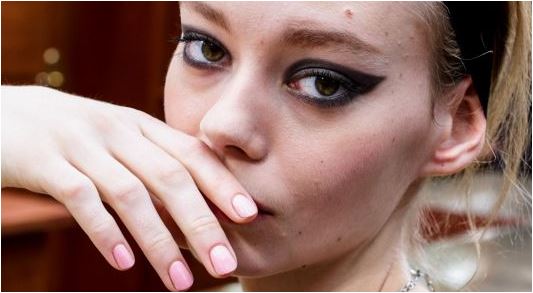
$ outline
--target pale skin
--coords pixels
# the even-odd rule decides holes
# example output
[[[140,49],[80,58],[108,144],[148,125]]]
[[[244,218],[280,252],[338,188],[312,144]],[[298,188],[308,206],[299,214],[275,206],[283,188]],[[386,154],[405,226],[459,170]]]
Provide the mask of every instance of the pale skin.
[[[408,281],[408,269],[401,240],[402,225],[407,209],[402,200],[413,195],[421,178],[455,173],[470,164],[478,155],[483,145],[485,119],[469,77],[464,79],[432,103],[430,61],[426,28],[413,13],[417,4],[373,3],[181,3],[182,39],[170,64],[165,89],[165,115],[168,126],[140,112],[75,97],[52,98],[57,92],[46,92],[47,103],[39,104],[37,97],[24,103],[6,98],[32,89],[16,88],[3,89],[2,108],[2,186],[16,186],[50,194],[64,203],[111,265],[123,270],[112,251],[119,242],[129,248],[117,226],[104,209],[100,200],[107,202],[115,209],[170,290],[186,289],[191,285],[186,276],[172,277],[173,263],[182,260],[176,243],[151,204],[149,193],[164,205],[184,235],[174,234],[181,246],[189,246],[212,275],[222,277],[230,274],[238,276],[245,290],[397,290]],[[241,217],[232,201],[237,193],[257,202],[259,210],[250,207],[248,217]],[[221,244],[228,248],[231,254],[222,260],[226,272],[219,274],[212,261],[212,248]],[[33,148],[23,147],[24,136],[31,137],[40,132],[42,138]],[[213,213],[207,206],[207,200],[218,207]],[[343,102],[330,101],[345,92]],[[32,157],[45,161],[37,168]],[[237,260],[237,268],[230,262],[234,255]],[[5,115],[17,111],[29,115]],[[22,125],[17,131],[7,125]],[[324,82],[316,83],[317,76],[322,76]],[[101,217],[108,222],[95,223]]]

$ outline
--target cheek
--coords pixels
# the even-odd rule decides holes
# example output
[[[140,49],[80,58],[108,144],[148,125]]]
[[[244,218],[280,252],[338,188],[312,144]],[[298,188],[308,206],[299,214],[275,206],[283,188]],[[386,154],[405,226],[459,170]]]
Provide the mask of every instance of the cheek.
[[[176,129],[184,132],[190,135],[196,135],[199,130],[199,126],[202,119],[211,106],[210,91],[200,90],[197,88],[212,89],[209,85],[200,84],[200,85],[191,82],[191,78],[183,67],[178,58],[173,58],[171,62],[166,76],[164,96],[164,106],[165,120],[167,124]]]
[[[374,196],[376,186],[383,186],[387,182],[380,182],[383,173],[389,156],[383,146],[375,139],[374,135],[368,134],[352,140],[337,140],[337,143],[312,143],[307,139],[305,145],[301,145],[301,151],[296,154],[287,150],[282,154],[289,154],[282,159],[285,163],[283,168],[285,175],[281,177],[290,182],[284,185],[291,187],[295,206],[303,207],[299,213],[313,221],[326,219],[333,220],[339,211],[350,210],[355,212],[369,208],[370,204],[379,199]],[[374,197],[372,201],[367,199]]]
[[[349,129],[345,127],[331,127],[334,131],[325,131],[319,136],[313,131],[302,131],[289,137],[280,148],[278,161],[281,167],[279,171],[284,181],[284,186],[289,186],[287,208],[292,216],[291,220],[299,230],[309,227],[316,232],[320,227],[325,228],[322,232],[331,239],[336,239],[341,235],[351,235],[354,239],[362,239],[373,234],[392,212],[411,182],[416,180],[421,151],[420,140],[428,134],[430,122],[428,114],[421,112],[408,113],[404,116],[387,113],[374,113],[365,117],[391,117],[377,121],[349,118],[358,123]],[[292,143],[287,142],[293,136]]]

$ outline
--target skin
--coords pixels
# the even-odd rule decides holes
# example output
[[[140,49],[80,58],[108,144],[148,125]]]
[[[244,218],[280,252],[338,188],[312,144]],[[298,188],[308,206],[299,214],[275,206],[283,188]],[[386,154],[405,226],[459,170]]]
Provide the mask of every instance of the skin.
[[[477,96],[468,77],[459,82],[433,105],[431,91],[431,60],[426,27],[413,13],[416,4],[379,3],[194,3],[181,3],[181,20],[184,31],[193,30],[208,34],[224,47],[228,55],[213,68],[193,66],[185,61],[183,41],[177,48],[168,71],[165,89],[165,115],[169,126],[201,140],[213,150],[259,205],[259,215],[253,222],[239,226],[217,214],[237,257],[238,266],[235,272],[246,290],[397,290],[408,281],[402,234],[409,205],[402,200],[414,196],[423,177],[455,173],[468,165],[478,154],[483,144],[485,121]],[[323,108],[299,98],[284,77],[291,64],[306,58],[318,58],[369,74],[384,78],[377,86],[342,106]],[[367,52],[333,42],[322,42],[304,45],[289,44],[283,36],[288,27],[339,31],[356,37],[377,50]]]

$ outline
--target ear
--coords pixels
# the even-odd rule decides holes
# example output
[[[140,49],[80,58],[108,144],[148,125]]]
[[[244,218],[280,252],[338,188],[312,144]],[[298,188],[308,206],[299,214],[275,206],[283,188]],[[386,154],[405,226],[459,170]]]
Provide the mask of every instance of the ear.
[[[472,83],[472,79],[468,76],[461,80],[451,91],[451,97],[449,105],[442,105],[438,116],[448,122],[446,124],[437,126],[443,134],[439,142],[430,159],[422,169],[422,176],[437,176],[450,175],[459,172],[470,164],[477,158],[484,146],[486,123],[486,119],[477,93]]]

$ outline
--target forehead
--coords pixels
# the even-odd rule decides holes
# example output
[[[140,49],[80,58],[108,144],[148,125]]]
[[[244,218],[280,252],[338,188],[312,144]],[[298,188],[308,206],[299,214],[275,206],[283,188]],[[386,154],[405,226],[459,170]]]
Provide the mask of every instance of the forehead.
[[[319,28],[353,35],[377,49],[386,56],[394,56],[403,51],[414,52],[427,51],[427,39],[426,34],[427,28],[418,16],[417,3],[397,2],[182,2],[181,7],[182,21],[187,22],[189,18],[195,22],[204,21],[214,23],[223,28],[235,38],[256,39],[279,39],[282,32],[291,27]]]

